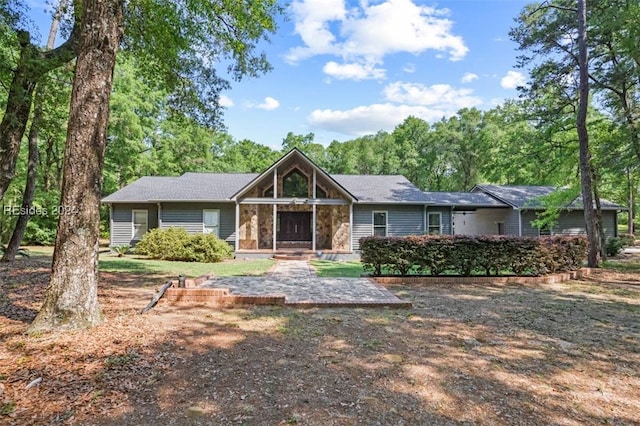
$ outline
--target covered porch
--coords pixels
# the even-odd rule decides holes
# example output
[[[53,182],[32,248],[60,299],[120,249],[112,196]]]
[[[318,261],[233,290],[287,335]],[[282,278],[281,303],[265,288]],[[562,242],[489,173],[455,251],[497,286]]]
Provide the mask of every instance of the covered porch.
[[[271,253],[287,251],[347,253],[352,253],[353,205],[354,197],[298,150],[294,150],[252,181],[233,197],[236,203],[236,236],[235,249],[236,253]]]

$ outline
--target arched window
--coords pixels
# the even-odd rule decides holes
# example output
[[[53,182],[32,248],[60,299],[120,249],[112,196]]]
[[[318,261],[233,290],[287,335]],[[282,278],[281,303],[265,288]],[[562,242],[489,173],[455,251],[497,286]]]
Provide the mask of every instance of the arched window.
[[[308,181],[307,177],[302,174],[299,170],[295,169],[292,171],[283,178],[283,197],[308,197],[309,193],[308,188]]]

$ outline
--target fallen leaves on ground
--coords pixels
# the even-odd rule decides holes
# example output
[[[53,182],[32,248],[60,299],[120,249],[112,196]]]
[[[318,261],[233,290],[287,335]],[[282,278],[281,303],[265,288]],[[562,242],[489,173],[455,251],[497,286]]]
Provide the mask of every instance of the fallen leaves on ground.
[[[432,424],[638,424],[640,413],[640,274],[598,270],[588,280],[549,285],[477,285],[393,286],[389,290],[414,304],[414,309],[321,309],[301,310],[279,307],[253,307],[229,309],[159,305],[146,315],[139,314],[164,278],[114,273],[101,274],[100,300],[107,322],[93,329],[73,332],[27,335],[25,329],[38,311],[48,280],[49,263],[41,259],[24,259],[0,267],[0,424],[179,424],[317,425]]]

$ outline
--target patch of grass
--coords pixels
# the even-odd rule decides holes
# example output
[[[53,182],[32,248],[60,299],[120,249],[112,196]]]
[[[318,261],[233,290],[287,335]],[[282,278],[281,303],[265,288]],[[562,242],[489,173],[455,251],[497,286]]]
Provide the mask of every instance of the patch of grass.
[[[106,367],[114,367],[128,364],[130,362],[138,358],[138,353],[134,350],[132,350],[122,355],[117,355],[108,357],[105,361]]]
[[[12,413],[16,409],[16,405],[14,401],[9,401],[7,402],[3,402],[0,406],[0,415],[8,415]]]
[[[317,260],[312,262],[313,267],[315,268],[319,277],[360,277],[365,272],[360,261],[355,261],[344,262],[340,261],[333,261]]]
[[[626,272],[640,272],[640,263],[630,262],[606,261],[601,264],[605,268]]]
[[[136,255],[125,255],[120,258],[118,254],[102,251],[99,256],[99,267],[101,271],[117,273],[142,274],[151,274],[176,277],[181,274],[190,278],[205,275],[213,272],[216,276],[263,276],[274,265],[274,261],[270,259],[238,260],[231,260],[215,263],[182,262],[172,261],[152,260]],[[34,246],[29,248],[33,257],[52,257],[53,247],[43,246]]]
[[[195,277],[204,275],[212,272],[217,276],[231,276],[264,275],[273,265],[273,261],[269,259],[258,259],[249,261],[241,260],[234,260],[217,263],[177,262],[172,261],[150,260],[135,256],[129,256],[119,257],[116,255],[102,254],[100,257],[100,270],[108,272],[135,273],[150,273],[174,276],[182,274],[188,277]]]

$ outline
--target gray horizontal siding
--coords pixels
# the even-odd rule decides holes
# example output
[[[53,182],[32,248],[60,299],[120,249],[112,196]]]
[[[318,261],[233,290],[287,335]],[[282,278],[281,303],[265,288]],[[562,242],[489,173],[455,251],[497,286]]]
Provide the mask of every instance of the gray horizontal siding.
[[[520,235],[520,216],[521,212],[518,210],[512,209],[505,219],[505,235],[518,236]]]
[[[586,235],[586,229],[583,210],[575,210],[571,211],[562,211],[556,223],[551,230],[554,235]],[[616,211],[603,211],[602,216],[605,235],[607,239],[616,236]],[[534,211],[523,212],[523,235],[530,236],[539,236],[539,230],[529,223],[537,218]]]
[[[235,204],[229,203],[162,203],[161,224],[161,228],[179,227],[183,228],[192,234],[203,233],[203,209],[220,209],[220,222],[219,237],[231,244],[235,244]]]
[[[522,219],[522,236],[533,237],[539,237],[539,232],[538,228],[534,227],[531,223],[537,219],[536,212],[534,211],[521,211]]]
[[[424,229],[424,207],[420,205],[407,206],[397,205],[354,205],[353,210],[353,221],[352,246],[354,250],[359,250],[359,238],[373,235],[373,211],[386,211],[388,224],[387,235],[391,236],[418,235],[423,233]]]
[[[137,241],[132,239],[133,233],[132,213],[133,209],[148,210],[148,229],[152,229],[158,227],[158,220],[157,205],[154,203],[130,203],[122,204],[118,203],[112,205],[111,216],[110,243],[111,246],[127,245],[134,246]]]
[[[586,235],[586,229],[583,210],[576,211],[562,212],[558,220],[558,224],[553,227],[553,234],[570,235]],[[602,220],[606,239],[616,236],[616,211],[602,211]]]
[[[618,224],[617,219],[617,211],[602,211],[602,220],[604,228],[605,237],[608,239],[618,236],[617,225]]]
[[[586,234],[586,226],[584,218],[584,211],[571,211],[569,212],[562,212],[558,220],[557,224],[553,226],[553,233],[563,235],[582,235]]]

